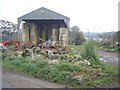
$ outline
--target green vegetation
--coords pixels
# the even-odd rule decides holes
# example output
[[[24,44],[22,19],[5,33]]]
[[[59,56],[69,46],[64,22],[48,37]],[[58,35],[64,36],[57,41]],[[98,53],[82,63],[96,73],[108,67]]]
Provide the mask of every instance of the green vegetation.
[[[83,47],[81,53],[82,58],[87,60],[91,62],[93,64],[98,65],[99,60],[95,47],[95,45],[93,45],[92,41],[87,41],[89,42],[85,42],[83,45]]]
[[[98,49],[102,49],[108,51],[114,51],[119,52],[120,51],[120,47],[119,46],[115,47],[109,46],[97,46]]]
[[[48,65],[48,64],[47,60],[41,59],[31,60],[31,58],[15,58],[17,59],[9,60],[5,60],[3,61],[3,65],[6,65],[12,68],[28,73],[34,75],[36,77],[45,79],[51,81],[57,82],[61,82],[65,83],[66,82],[67,84],[73,80],[68,76],[74,73],[74,71],[77,71],[82,69],[78,66],[72,65],[67,61],[61,61],[61,63],[59,64],[49,66],[51,65]],[[77,85],[77,80],[76,83]]]
[[[77,49],[81,48],[81,45],[69,45],[69,48],[72,48],[76,50]]]
[[[111,75],[117,75],[118,71],[113,68],[111,68],[111,66],[106,63],[104,63],[103,69],[98,68],[94,69],[90,67],[86,67],[81,65],[74,65],[71,63],[65,60],[63,60],[59,63],[61,64],[51,65],[50,64],[49,66],[47,58],[46,60],[45,60],[41,58],[41,59],[32,60],[32,59],[28,57],[29,58],[18,58],[11,60],[5,60],[1,63],[3,63],[3,65],[9,66],[11,68],[25,72],[35,76],[35,77],[43,79],[50,81],[62,83],[65,83],[73,86],[74,87],[81,87],[79,86],[84,85],[84,82],[83,84],[81,83],[79,84],[77,80],[72,79],[73,77],[77,75],[77,76],[82,75],[84,76],[83,81],[83,82],[85,81],[85,86],[87,87],[94,84],[99,83],[101,83],[109,81],[113,81],[114,79],[115,78]]]
[[[38,61],[38,59],[34,61],[33,61],[29,58],[17,58],[13,60],[5,60],[4,59],[3,64],[10,67],[11,68],[25,72],[35,76],[35,77],[43,79],[50,81],[62,83],[65,83],[73,86],[74,87],[79,87],[85,83],[83,83],[79,84],[77,80],[73,80],[72,78],[77,75],[79,76],[80,75],[84,75],[85,79],[83,78],[84,79],[86,83],[85,86],[87,87],[94,84],[99,83],[101,83],[109,81],[113,81],[114,79],[115,78],[111,75],[117,75],[117,72],[114,72],[117,70],[112,69],[114,68],[108,69],[109,67],[105,66],[108,64],[104,64],[104,68],[106,69],[100,70],[102,69],[97,69],[93,70],[92,68],[85,68],[84,66],[78,65],[73,65],[67,61],[61,61],[61,63],[60,64],[52,65],[48,65],[48,64],[47,60],[39,59]]]
[[[21,57],[15,56],[17,55],[13,52],[4,51],[2,54],[4,57],[2,61],[2,64],[14,69],[30,74],[38,78],[54,82],[62,83],[73,86],[74,87],[80,87],[80,88],[84,87],[88,87],[93,85],[96,84],[108,82],[112,82],[115,79],[114,75],[118,75],[118,67],[114,66],[99,60],[96,50],[96,48],[93,44],[92,41],[83,43],[82,49],[81,56],[75,56],[73,55],[77,53],[76,52],[65,54],[59,55],[55,55],[53,58],[53,60],[49,60],[51,59],[47,57],[43,57],[42,58],[43,54],[39,57],[33,60],[31,56]],[[50,64],[49,61],[54,61],[54,59],[56,59],[60,62],[56,64]],[[74,46],[72,45],[68,47],[75,49],[81,48],[81,46]],[[38,54],[42,50],[38,49],[33,49],[34,52]],[[85,60],[89,62],[90,64],[91,65],[83,63]]]
[[[72,26],[74,27],[70,28],[69,35],[69,44],[74,45],[72,44],[77,45],[81,45],[85,40],[83,33],[78,26]]]

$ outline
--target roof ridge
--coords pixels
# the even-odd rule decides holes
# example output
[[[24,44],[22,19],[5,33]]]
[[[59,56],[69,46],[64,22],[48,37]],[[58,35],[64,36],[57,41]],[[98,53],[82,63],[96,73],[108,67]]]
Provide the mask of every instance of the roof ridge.
[[[59,13],[52,10],[48,9],[44,7],[40,7],[42,8],[39,8],[26,14],[19,17],[18,18],[18,19],[25,16],[37,11],[41,9],[45,9],[52,12],[64,17],[68,19],[70,19],[70,18]]]

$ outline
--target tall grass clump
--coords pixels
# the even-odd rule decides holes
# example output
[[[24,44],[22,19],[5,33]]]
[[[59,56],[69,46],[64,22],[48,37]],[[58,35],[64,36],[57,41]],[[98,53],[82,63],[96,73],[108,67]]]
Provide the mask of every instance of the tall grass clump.
[[[83,45],[82,47],[81,56],[82,58],[87,60],[92,64],[98,64],[99,63],[99,59],[96,48],[91,39],[90,41],[86,41]]]

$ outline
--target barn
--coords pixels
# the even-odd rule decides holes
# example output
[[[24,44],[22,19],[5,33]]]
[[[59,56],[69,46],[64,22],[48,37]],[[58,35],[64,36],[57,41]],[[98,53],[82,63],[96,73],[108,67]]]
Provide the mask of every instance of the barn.
[[[40,43],[43,43],[45,41],[50,40],[54,42],[58,42],[64,47],[68,45],[68,37],[69,27],[69,23],[70,19],[67,17],[58,13],[43,7],[41,8],[40,8],[36,10],[22,16],[18,18],[18,26],[20,26],[21,22],[25,22],[23,23],[22,24],[22,39],[25,44],[30,43],[36,44],[36,45]]]

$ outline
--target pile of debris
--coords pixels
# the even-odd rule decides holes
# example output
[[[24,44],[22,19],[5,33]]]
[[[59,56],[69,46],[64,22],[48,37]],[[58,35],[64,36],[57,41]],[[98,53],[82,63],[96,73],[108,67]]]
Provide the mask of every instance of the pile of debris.
[[[20,46],[12,48],[11,50],[14,52],[15,52],[15,56],[20,57],[28,57],[26,56],[32,57],[33,61],[34,60],[37,58],[41,58],[41,57],[46,58],[51,62],[49,63],[53,62],[51,63],[56,63],[57,61],[57,64],[59,60],[67,60],[72,63],[76,65],[81,64],[91,65],[87,60],[83,60],[79,54],[78,56],[78,53],[74,50],[72,48],[64,47],[60,46],[58,42],[57,42],[53,44],[53,42],[49,41],[47,41],[41,44],[35,45],[30,43],[24,44],[21,43]]]
[[[45,48],[35,47],[30,48],[32,49],[28,48],[27,48],[22,51],[16,51],[16,56],[21,57],[25,57],[29,56],[32,57],[33,60],[37,58],[44,57],[42,58],[47,58],[50,62],[51,63],[55,64],[59,62],[61,60],[68,60],[70,62],[76,64],[74,65],[82,64],[91,65],[87,60],[83,60],[80,55],[75,55],[70,48],[57,48],[59,47],[52,48],[48,47],[50,48]]]

